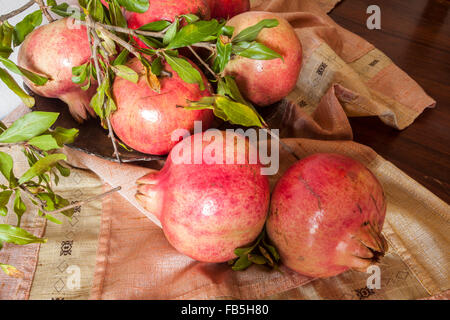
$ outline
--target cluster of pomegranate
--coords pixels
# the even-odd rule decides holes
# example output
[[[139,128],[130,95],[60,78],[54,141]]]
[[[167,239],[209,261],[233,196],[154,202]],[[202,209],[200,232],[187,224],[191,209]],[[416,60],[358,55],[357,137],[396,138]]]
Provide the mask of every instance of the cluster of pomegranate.
[[[199,261],[208,262],[224,262],[235,258],[235,249],[252,243],[266,226],[268,236],[279,251],[283,263],[294,270],[313,277],[329,277],[349,269],[362,270],[382,256],[388,247],[381,233],[386,210],[386,203],[381,185],[369,170],[353,159],[336,154],[317,154],[295,163],[278,182],[270,197],[268,177],[260,174],[261,164],[249,162],[245,155],[254,147],[241,135],[223,135],[223,152],[231,158],[243,155],[246,160],[240,164],[199,163],[189,164],[174,161],[174,147],[188,145],[196,139],[201,139],[200,152],[206,151],[211,143],[204,139],[204,133],[193,135],[177,143],[170,138],[176,128],[193,132],[195,121],[201,121],[205,131],[211,125],[213,118],[212,110],[186,110],[178,107],[188,100],[195,101],[213,94],[206,77],[202,74],[204,85],[186,83],[165,63],[163,67],[172,76],[161,78],[160,92],[153,91],[147,84],[143,64],[137,59],[131,59],[126,65],[141,75],[137,84],[118,77],[114,80],[112,91],[117,107],[110,120],[117,136],[129,146],[141,152],[158,155],[169,154],[165,166],[160,172],[147,175],[139,180],[137,198],[144,207],[158,217],[168,240],[177,250]],[[265,19],[276,19],[280,23],[276,27],[261,30],[256,40],[280,54],[283,59],[257,60],[236,56],[226,66],[224,74],[233,76],[245,98],[261,108],[283,99],[294,87],[300,72],[302,61],[302,46],[294,30],[287,21],[273,13],[249,11],[249,0],[152,0],[146,13],[126,13],[129,27],[135,29],[154,21],[163,20],[172,21],[179,16],[192,13],[205,19],[218,18],[230,19],[227,24],[234,27],[234,34]],[[67,103],[74,118],[82,122],[94,113],[88,104],[97,89],[95,83],[86,92],[71,81],[73,67],[86,63],[92,58],[85,26],[70,28],[66,18],[36,29],[26,37],[19,54],[19,65],[32,71],[48,75],[51,79],[43,86],[38,87],[29,82],[28,86],[37,93],[46,97],[59,98]],[[238,141],[245,143],[226,143],[230,139]]]

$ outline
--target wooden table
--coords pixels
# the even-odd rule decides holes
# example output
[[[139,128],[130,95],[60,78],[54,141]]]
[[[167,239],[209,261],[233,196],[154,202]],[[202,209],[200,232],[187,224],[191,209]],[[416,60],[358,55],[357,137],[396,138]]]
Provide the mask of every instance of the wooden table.
[[[394,164],[446,202],[450,204],[450,0],[344,0],[329,15],[342,26],[363,37],[385,53],[424,88],[427,93],[437,101],[436,109],[426,109],[409,128],[401,131],[386,126],[377,118],[351,118],[355,141],[370,146],[382,156]],[[367,7],[374,4],[381,8],[381,30],[370,30],[366,27]]]

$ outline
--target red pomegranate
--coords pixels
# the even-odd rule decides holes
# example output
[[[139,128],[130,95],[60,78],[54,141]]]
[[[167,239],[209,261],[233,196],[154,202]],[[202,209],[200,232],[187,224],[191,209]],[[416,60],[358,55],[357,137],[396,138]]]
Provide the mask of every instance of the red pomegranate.
[[[112,90],[117,106],[117,111],[112,114],[111,121],[114,130],[118,137],[130,147],[140,152],[157,155],[166,155],[178,141],[173,141],[171,135],[176,129],[185,129],[193,132],[195,121],[202,121],[202,125],[205,130],[209,128],[214,117],[211,110],[187,110],[177,107],[187,105],[187,100],[196,101],[211,94],[209,84],[203,74],[205,90],[200,90],[199,84],[189,84],[182,80],[176,72],[166,63],[163,68],[172,75],[160,78],[161,92],[154,92],[149,86],[146,79],[144,67],[138,59],[134,58],[126,64],[139,74],[140,78],[137,84],[119,77],[115,79]],[[195,68],[201,72],[195,65],[191,63]]]
[[[250,10],[250,0],[207,0],[211,11],[211,18],[220,19],[230,19],[236,15]]]
[[[138,29],[144,25],[155,21],[164,20],[173,22],[175,18],[185,14],[195,14],[204,19],[210,19],[210,10],[205,0],[151,0],[149,8],[145,13],[138,13],[132,12],[127,15],[128,27],[132,29]],[[142,48],[148,48],[143,42],[136,38],[135,39]]]
[[[249,11],[238,15],[233,18],[226,24],[235,27],[234,36],[238,34],[244,29],[254,25],[264,19],[276,19],[279,23],[277,27],[263,29],[259,34],[256,40],[273,50],[282,55],[284,61],[278,58],[271,60],[255,60],[239,56],[235,56],[228,64],[225,70],[225,73],[234,77],[241,91],[247,99],[259,106],[266,106],[276,102],[282,99],[290,93],[295,87],[300,72],[302,61],[302,46],[294,30],[288,22],[274,13]]]
[[[283,264],[300,273],[313,277],[331,277],[350,269],[364,271],[385,254],[388,246],[381,232],[386,212],[386,202],[382,187],[373,174],[359,162],[346,156],[335,154],[315,154],[299,161],[290,168],[278,182],[273,192],[269,217],[267,223],[268,235],[279,251]]]
[[[249,144],[243,136],[233,133],[227,133],[216,130],[209,130],[203,133],[198,133],[183,140],[171,152],[163,169],[159,172],[150,174],[138,180],[138,189],[137,200],[150,212],[156,215],[161,222],[166,238],[178,251],[198,261],[220,263],[235,258],[234,249],[248,244],[254,241],[262,229],[267,215],[270,195],[268,179],[260,173],[261,167],[259,163],[249,161],[248,152],[255,152],[255,147]],[[220,152],[223,160],[211,161],[213,157],[217,157]],[[204,156],[195,164],[194,158],[199,154]],[[210,151],[214,144],[219,146],[214,153]],[[215,139],[210,138],[213,132]]]
[[[90,101],[96,90],[96,85],[92,85],[88,91],[83,91],[80,86],[72,82],[72,68],[88,62],[91,56],[91,51],[87,35],[86,27],[73,24],[72,20],[65,18],[40,27],[35,30],[27,36],[20,49],[18,59],[18,65],[31,71],[48,76],[51,79],[43,86],[37,86],[24,77],[24,81],[31,90],[39,95],[51,98],[59,98],[68,104],[71,113],[76,120],[80,122],[88,118],[89,113],[95,117],[95,113],[89,105]]]

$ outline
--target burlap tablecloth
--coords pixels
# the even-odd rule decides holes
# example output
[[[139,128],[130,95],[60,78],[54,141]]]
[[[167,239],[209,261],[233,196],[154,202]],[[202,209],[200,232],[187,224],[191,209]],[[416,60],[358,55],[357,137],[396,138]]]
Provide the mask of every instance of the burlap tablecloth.
[[[122,191],[100,202],[95,202],[83,207],[72,222],[65,222],[62,226],[48,225],[45,235],[50,241],[46,244],[22,247],[8,246],[0,252],[0,261],[18,266],[26,275],[21,279],[12,279],[0,274],[0,299],[87,299],[143,299],[240,298],[307,299],[416,299],[438,294],[445,298],[450,285],[449,229],[450,223],[449,206],[369,148],[352,142],[352,132],[346,116],[377,116],[388,125],[401,129],[411,124],[425,108],[434,106],[435,102],[408,76],[380,51],[364,40],[335,24],[326,14],[339,1],[323,0],[275,0],[271,1],[252,1],[253,9],[276,12],[288,19],[295,28],[304,48],[304,63],[297,87],[269,120],[282,129],[281,134],[300,157],[317,152],[337,152],[355,157],[369,167],[382,183],[388,197],[388,211],[383,231],[390,244],[390,251],[381,264],[382,285],[380,290],[366,289],[367,274],[350,271],[329,279],[310,279],[284,268],[284,273],[272,272],[255,265],[245,272],[232,272],[226,265],[198,263],[176,252],[165,239],[157,219],[150,213],[143,210],[134,199],[135,179],[146,173],[148,169],[130,165],[119,165],[66,148],[71,166],[90,170],[75,169],[70,179],[64,179],[58,190],[71,199],[76,200],[101,192],[101,185],[122,186]],[[24,226],[37,235],[44,232],[45,222],[31,215]],[[270,180],[272,187],[278,178],[295,160],[293,156],[282,150],[280,172]],[[12,117],[16,118],[26,109],[19,109]],[[16,150],[10,150],[16,158],[20,158]]]

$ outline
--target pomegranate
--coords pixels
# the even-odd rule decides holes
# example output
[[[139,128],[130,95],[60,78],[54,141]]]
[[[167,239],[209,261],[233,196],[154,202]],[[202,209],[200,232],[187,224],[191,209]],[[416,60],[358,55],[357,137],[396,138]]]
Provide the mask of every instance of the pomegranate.
[[[243,136],[233,133],[227,133],[217,130],[209,130],[203,133],[198,133],[183,140],[171,152],[164,167],[160,172],[152,173],[138,180],[138,191],[136,198],[148,211],[155,214],[161,222],[166,238],[178,251],[198,261],[220,263],[235,258],[234,249],[248,244],[254,241],[263,228],[269,205],[270,192],[268,178],[260,174],[261,165],[257,161],[251,162],[248,153],[257,150]],[[208,159],[213,154],[210,149],[216,142],[219,147],[215,150],[215,158],[221,153],[224,161]],[[196,164],[192,164],[197,154],[204,154]],[[189,161],[179,161],[180,154]],[[239,157],[243,161],[236,161]],[[214,138],[210,137],[213,132]]]
[[[88,62],[91,56],[91,52],[87,35],[86,27],[78,25],[74,26],[69,19],[65,18],[40,27],[27,36],[20,49],[18,59],[18,65],[33,72],[48,76],[51,79],[43,86],[37,86],[24,77],[24,80],[28,87],[34,92],[39,95],[51,98],[59,98],[68,104],[70,112],[77,121],[81,122],[88,118],[89,114],[95,116],[94,110],[89,106],[90,101],[96,90],[96,85],[92,85],[89,90],[83,91],[80,86],[72,82],[72,68]]]
[[[256,12],[252,11],[240,14],[232,18],[227,24],[231,26],[235,27],[234,36],[244,29],[256,24],[264,19],[277,19],[280,24],[276,27],[263,29],[259,34],[256,40],[273,50],[282,55],[283,59],[263,60],[255,60],[239,56],[235,56],[228,64],[225,70],[226,74],[234,76],[237,83],[242,92],[247,99],[259,106],[267,106],[280,100],[289,94],[295,86],[300,72],[302,61],[302,46],[294,30],[286,20],[278,16],[274,13],[264,12]]]
[[[137,84],[119,77],[115,79],[112,90],[117,106],[117,111],[112,114],[111,121],[114,130],[120,139],[132,148],[144,153],[159,155],[167,154],[177,142],[171,139],[172,132],[177,129],[186,129],[190,131],[194,130],[194,121],[202,121],[202,125],[206,129],[210,126],[214,117],[211,110],[186,110],[177,106],[187,105],[187,100],[196,101],[205,96],[210,96],[210,85],[202,73],[205,90],[200,90],[199,85],[186,83],[172,69],[166,62],[164,66],[165,70],[173,75],[160,78],[161,89],[159,93],[152,90],[147,83],[144,67],[138,59],[134,58],[126,64],[139,74],[140,78]],[[194,64],[190,62],[195,68],[201,72]]]
[[[208,0],[209,7],[211,12],[211,18],[220,19],[229,19],[236,15],[250,10],[250,0]]]
[[[381,232],[386,212],[386,201],[381,185],[372,173],[359,162],[343,155],[333,154],[316,154],[296,162],[279,180],[273,192],[269,217],[267,223],[267,231],[270,238],[278,249],[283,263],[290,268],[300,273],[313,277],[331,277],[350,269],[364,271],[387,251],[387,243]]]
[[[138,29],[144,25],[155,21],[164,20],[173,22],[176,17],[186,14],[195,14],[204,19],[210,19],[210,10],[205,0],[151,0],[149,8],[145,13],[138,13],[132,12],[127,15],[128,27],[132,29]],[[134,38],[142,48],[148,48],[140,39]]]

